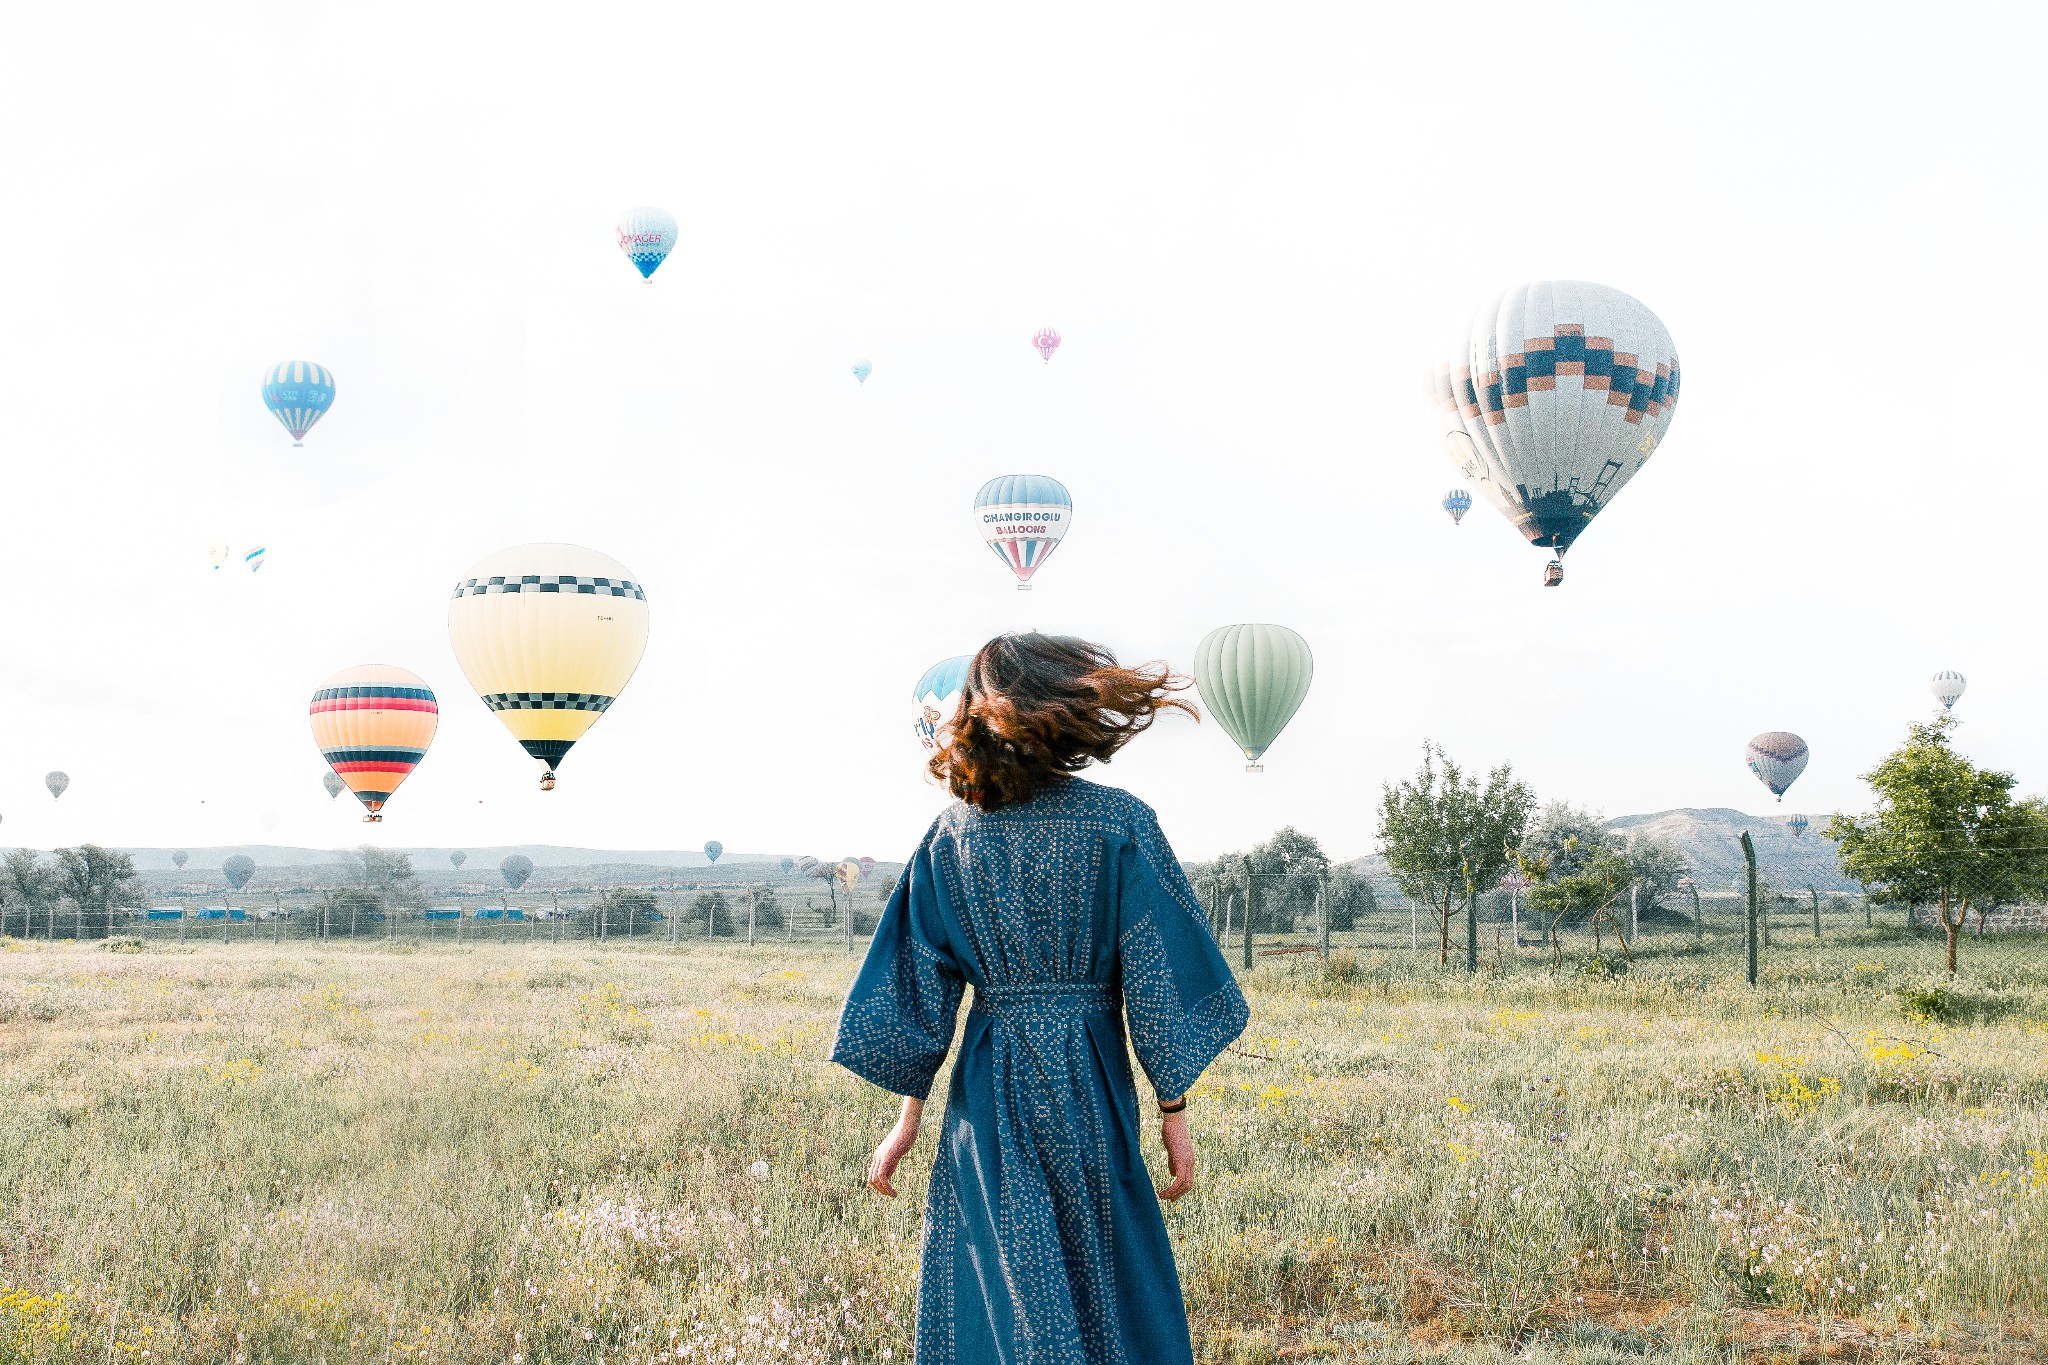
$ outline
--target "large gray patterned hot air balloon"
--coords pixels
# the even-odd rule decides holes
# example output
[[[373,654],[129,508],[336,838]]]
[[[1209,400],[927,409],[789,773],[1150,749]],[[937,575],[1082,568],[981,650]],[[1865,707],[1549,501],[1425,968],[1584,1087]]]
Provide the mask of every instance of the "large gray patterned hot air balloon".
[[[53,771],[45,775],[45,786],[54,799],[61,797],[71,784],[67,773],[60,771]]]
[[[1447,424],[1446,446],[1476,495],[1492,502],[1531,543],[1554,552],[1545,584],[1561,582],[1563,553],[1653,454],[1671,422],[1679,390],[1679,365],[1673,344],[1661,321],[1637,300],[1611,287],[1579,281],[1541,281],[1511,289],[1474,315],[1434,374],[1434,393]]]
[[[1809,757],[1807,742],[1791,732],[1766,732],[1753,738],[1746,748],[1746,762],[1750,770],[1781,801],[1784,794],[1806,768]]]
[[[508,887],[515,890],[521,888],[530,877],[534,869],[531,859],[522,854],[511,854],[501,861],[500,867],[501,873]]]
[[[229,855],[222,865],[223,876],[230,889],[238,892],[246,887],[256,869],[256,865],[251,858],[243,854]]]
[[[1289,628],[1268,624],[1241,624],[1221,627],[1209,633],[1198,646],[1193,672],[1203,704],[1244,753],[1248,772],[1264,771],[1258,760],[1292,718],[1305,697],[1313,675],[1313,658],[1306,640]]]

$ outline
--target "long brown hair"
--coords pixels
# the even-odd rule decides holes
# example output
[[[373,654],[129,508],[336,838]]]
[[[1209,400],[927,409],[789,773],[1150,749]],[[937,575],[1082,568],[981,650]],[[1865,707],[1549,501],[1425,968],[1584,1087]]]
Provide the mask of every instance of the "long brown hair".
[[[1108,649],[1079,639],[1033,632],[998,636],[983,646],[970,665],[958,707],[927,769],[957,796],[988,811],[1027,800],[1047,784],[1097,761],[1106,763],[1163,710],[1176,709],[1200,719],[1192,704],[1169,695],[1189,685],[1160,661],[1126,669]]]

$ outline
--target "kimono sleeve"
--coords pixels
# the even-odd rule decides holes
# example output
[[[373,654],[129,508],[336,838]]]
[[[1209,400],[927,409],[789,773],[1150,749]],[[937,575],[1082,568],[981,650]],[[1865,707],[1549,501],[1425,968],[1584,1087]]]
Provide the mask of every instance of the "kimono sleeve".
[[[932,834],[927,834],[885,907],[859,973],[843,1007],[830,1059],[895,1094],[924,1099],[950,1047],[965,981],[950,952],[936,907],[937,885],[931,852]]]
[[[1201,913],[1195,894],[1150,810],[1141,806],[1132,823],[1131,836],[1118,857],[1118,951],[1127,1025],[1134,1050],[1157,1095],[1165,1099],[1185,1094],[1206,1068],[1247,1026],[1250,1010]]]

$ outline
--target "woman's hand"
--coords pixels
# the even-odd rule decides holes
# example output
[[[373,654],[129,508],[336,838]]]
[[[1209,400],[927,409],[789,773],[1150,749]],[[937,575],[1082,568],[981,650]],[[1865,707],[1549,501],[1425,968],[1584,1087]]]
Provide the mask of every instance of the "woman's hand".
[[[1169,1202],[1177,1200],[1190,1190],[1194,1183],[1196,1164],[1192,1140],[1187,1127],[1186,1112],[1182,1110],[1161,1116],[1161,1139],[1166,1151],[1171,1182],[1159,1191],[1159,1198]]]
[[[921,1126],[922,1101],[906,1097],[898,1121],[874,1151],[868,1170],[866,1182],[870,1189],[893,1199],[898,1194],[892,1180],[900,1161],[913,1147]]]

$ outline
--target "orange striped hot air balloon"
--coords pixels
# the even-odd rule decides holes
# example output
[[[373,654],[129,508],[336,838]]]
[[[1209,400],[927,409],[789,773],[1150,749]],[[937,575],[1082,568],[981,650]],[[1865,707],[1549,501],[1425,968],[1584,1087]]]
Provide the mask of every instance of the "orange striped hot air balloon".
[[[424,756],[437,727],[438,707],[433,693],[421,678],[402,668],[386,665],[366,665],[342,670],[326,680],[314,694],[310,708],[311,728],[323,757],[367,809],[366,822],[380,821],[383,805]]]

